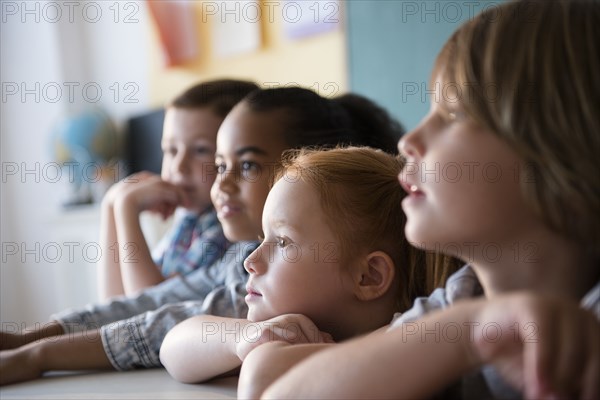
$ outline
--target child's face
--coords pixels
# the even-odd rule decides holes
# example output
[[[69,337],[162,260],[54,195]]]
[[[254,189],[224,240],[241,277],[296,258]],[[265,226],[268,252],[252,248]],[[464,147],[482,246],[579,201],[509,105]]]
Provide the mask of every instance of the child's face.
[[[216,134],[223,119],[207,108],[200,108],[188,109],[169,107],[166,112],[161,145],[163,153],[163,158],[161,174],[162,179],[180,187],[187,195],[183,206],[191,211],[201,212],[210,206],[210,189],[214,180],[214,158]]]
[[[333,232],[325,222],[325,217],[317,191],[307,183],[300,181],[293,181],[284,177],[275,184],[268,196],[263,215],[264,242],[246,260],[244,265],[250,276],[247,286],[248,293],[246,300],[249,307],[248,319],[252,321],[262,321],[282,314],[293,313],[304,314],[319,326],[331,322],[332,316],[339,315],[353,300],[351,278],[348,267],[343,269],[340,265],[340,244]]]
[[[496,257],[497,248],[519,239],[519,233],[532,227],[533,215],[525,204],[520,190],[518,174],[524,172],[521,160],[512,149],[495,135],[478,124],[461,110],[459,103],[445,102],[442,91],[435,94],[439,102],[433,102],[429,113],[417,128],[403,137],[399,144],[399,149],[407,158],[407,163],[399,177],[409,196],[401,203],[408,219],[405,231],[407,238],[418,246],[451,254],[470,261],[473,256]],[[438,81],[437,88],[448,88]]]
[[[222,124],[217,137],[217,148],[215,160],[217,168],[217,177],[211,191],[211,196],[227,239],[233,242],[245,240],[257,240],[262,233],[261,222],[263,208],[269,189],[275,166],[280,164],[281,154],[288,147],[284,141],[282,129],[274,113],[253,113],[242,103],[233,109]]]

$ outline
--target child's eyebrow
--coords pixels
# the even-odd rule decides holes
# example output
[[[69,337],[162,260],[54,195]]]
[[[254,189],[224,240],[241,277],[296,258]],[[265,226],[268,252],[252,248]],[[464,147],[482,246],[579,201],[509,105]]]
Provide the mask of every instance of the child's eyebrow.
[[[255,153],[253,154],[268,156],[268,153],[264,150],[258,147],[252,146],[247,146],[239,149],[235,151],[235,156],[239,157],[247,153]],[[215,153],[215,157],[218,158],[224,158],[224,156],[220,153]]]
[[[258,147],[254,146],[247,146],[239,149],[235,152],[236,156],[241,156],[247,153],[254,153],[260,155],[268,155],[268,153],[262,149]]]
[[[276,229],[277,228],[284,227],[288,228],[297,232],[299,231],[297,227],[293,224],[291,224],[288,220],[284,219],[277,219],[270,222],[272,223],[272,227]]]

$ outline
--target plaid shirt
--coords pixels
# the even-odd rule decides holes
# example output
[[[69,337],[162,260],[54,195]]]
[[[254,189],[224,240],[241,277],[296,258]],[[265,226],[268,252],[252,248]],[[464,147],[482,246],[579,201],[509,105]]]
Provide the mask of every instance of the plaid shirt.
[[[161,267],[162,275],[167,278],[177,275],[186,275],[199,268],[207,267],[222,256],[229,245],[223,233],[222,228],[213,209],[211,209],[199,215],[184,212],[176,214],[173,228],[161,240],[152,253],[155,263]]]

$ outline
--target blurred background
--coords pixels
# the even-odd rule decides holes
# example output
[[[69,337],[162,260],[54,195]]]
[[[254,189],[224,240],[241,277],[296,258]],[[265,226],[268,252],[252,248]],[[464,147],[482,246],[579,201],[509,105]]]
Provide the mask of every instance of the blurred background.
[[[410,130],[428,111],[427,83],[436,53],[458,25],[481,10],[495,6],[499,1],[405,1],[401,0],[301,1],[75,1],[65,2],[1,0],[0,71],[2,90],[0,117],[0,153],[2,169],[0,192],[1,229],[0,320],[3,326],[45,324],[50,313],[96,301],[96,262],[98,258],[99,200],[110,185],[127,174],[141,168],[160,168],[161,108],[178,93],[198,81],[227,77],[252,80],[264,87],[302,84],[327,97],[351,91],[370,97],[388,109]],[[156,240],[158,232],[148,232],[150,242]]]

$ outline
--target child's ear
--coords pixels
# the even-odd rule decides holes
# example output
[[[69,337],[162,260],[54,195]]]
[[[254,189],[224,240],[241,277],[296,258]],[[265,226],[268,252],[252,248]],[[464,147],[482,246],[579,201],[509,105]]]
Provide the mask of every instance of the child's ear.
[[[358,299],[362,301],[368,301],[376,299],[386,294],[394,280],[395,274],[395,269],[394,264],[390,256],[384,252],[380,251],[375,251],[367,255],[361,262],[355,273],[355,293]]]

